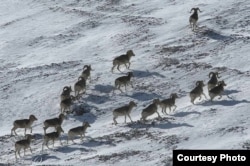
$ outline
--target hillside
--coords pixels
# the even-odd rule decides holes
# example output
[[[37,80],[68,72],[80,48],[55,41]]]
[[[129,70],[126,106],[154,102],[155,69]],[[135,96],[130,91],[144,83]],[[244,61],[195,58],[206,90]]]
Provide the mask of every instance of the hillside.
[[[246,0],[210,1],[199,0],[195,1],[161,0],[87,0],[83,1],[77,0],[2,0],[0,7],[0,108],[0,164],[25,165],[115,165],[142,165],[146,166],[159,165],[172,166],[172,149],[250,149],[250,117],[249,106],[250,91],[249,87],[250,77],[249,55],[250,31],[250,3]],[[73,104],[71,108],[74,112],[83,111],[83,115],[68,114],[62,126],[64,132],[62,136],[62,145],[56,140],[54,148],[42,150],[44,120],[58,116],[60,112],[60,95],[64,86],[74,86],[85,64],[92,66],[91,79],[87,81],[87,92],[81,99]],[[208,74],[212,71],[217,71],[226,83],[224,94],[220,100],[217,96],[212,103],[207,99],[196,100],[194,105],[190,102],[189,93],[195,86],[196,80],[203,80],[205,84],[209,79]],[[31,143],[32,155],[28,149],[26,155],[15,161],[14,142],[23,138],[23,129],[17,129],[18,136],[10,136],[14,120],[28,118],[31,113],[39,119],[33,123],[33,133],[36,139]],[[171,93],[177,93],[179,97],[176,101],[177,109],[168,115],[163,114],[159,106],[158,111],[163,119],[158,119],[156,114],[149,117],[147,123],[140,123],[141,113],[155,98],[164,99],[169,97]],[[134,122],[125,124],[123,116],[117,119],[119,125],[113,125],[113,119],[112,110],[129,103],[132,99],[138,106],[132,110],[131,117]],[[83,121],[88,121],[92,127],[87,129],[86,136],[82,142],[77,136],[74,143],[67,144],[67,133],[69,129],[81,125]],[[131,65],[129,70],[122,66],[120,72],[116,70],[112,74],[112,60],[121,54],[125,54],[127,50],[133,50],[135,56],[131,58]],[[132,80],[134,88],[128,86],[127,91],[121,94],[118,89],[113,94],[114,80],[118,77],[125,75],[129,71],[134,73]],[[190,9],[194,7],[198,7],[203,11],[199,14],[198,29],[194,32],[190,29],[188,19],[191,14]],[[203,89],[208,98],[207,85]],[[54,131],[52,127],[47,132]]]

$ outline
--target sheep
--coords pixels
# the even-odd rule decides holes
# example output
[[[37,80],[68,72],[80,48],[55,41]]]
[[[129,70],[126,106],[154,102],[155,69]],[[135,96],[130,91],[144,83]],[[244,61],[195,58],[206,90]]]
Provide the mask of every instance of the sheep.
[[[74,103],[72,102],[76,100],[76,98],[75,97],[71,95],[70,98],[68,98],[60,102],[61,112],[62,113],[63,113],[67,110],[69,110],[70,113],[70,106]]]
[[[206,96],[203,92],[203,87],[205,86],[203,81],[198,81],[196,82],[196,86],[189,94],[189,95],[191,99],[191,103],[194,104],[194,100],[198,97],[200,97],[199,100],[201,100],[201,94],[202,95],[204,95],[207,100],[207,97]]]
[[[66,99],[70,98],[70,93],[73,92],[71,86],[65,86],[63,89],[63,93],[62,91],[60,98],[61,98],[61,102],[62,101]]]
[[[58,118],[48,119],[44,121],[44,128],[43,126],[44,130],[44,134],[46,134],[46,131],[48,127],[54,127],[56,130],[57,126],[61,126],[63,121],[66,117],[64,114],[60,114]]]
[[[197,26],[198,16],[198,11],[201,12],[199,8],[192,8],[190,12],[191,14],[192,10],[194,10],[193,14],[190,16],[189,21],[191,27],[193,31],[194,31]]]
[[[132,107],[137,107],[137,105],[134,101],[130,101],[129,104],[126,105],[115,109],[113,111],[113,119],[115,126],[117,123],[116,118],[119,116],[125,116],[125,124],[126,122],[126,116],[128,116],[131,121],[132,122],[133,122],[130,116],[131,110],[134,108]]]
[[[120,87],[123,85],[125,86],[125,91],[126,89],[126,87],[129,83],[133,89],[132,81],[131,83],[131,77],[133,77],[133,73],[132,72],[128,72],[127,75],[127,76],[118,77],[115,81],[115,86],[113,90],[113,92],[114,94],[114,90],[117,89],[118,89],[122,92],[123,92]]]
[[[86,129],[89,127],[91,127],[89,123],[87,122],[83,122],[82,126],[80,126],[70,129],[68,132],[67,144],[68,144],[68,140],[72,140],[73,143],[75,143],[73,139],[73,137],[77,136],[78,135],[82,136],[81,137],[81,141],[83,140],[83,136],[85,136]]]
[[[152,104],[151,104],[147,107],[144,109],[143,110],[141,114],[141,119],[139,120],[145,122],[147,117],[155,113],[159,114],[158,115],[158,118],[162,118],[161,117],[157,110],[157,106],[160,105],[160,100],[158,99],[154,99]]]
[[[91,77],[90,71],[92,70],[91,65],[84,65],[83,70],[81,74],[81,78],[82,77],[86,80]]]
[[[59,139],[59,138],[62,132],[64,133],[63,128],[62,130],[61,126],[57,126],[56,128],[56,132],[54,132],[48,133],[44,135],[44,141],[42,145],[42,152],[44,148],[44,145],[46,145],[49,150],[50,148],[48,147],[48,143],[51,139],[53,143],[53,148],[54,146],[54,141],[58,139],[61,141],[60,142],[62,145],[61,139]]]
[[[80,92],[83,91],[82,93],[83,95],[86,91],[86,79],[84,77],[81,76],[77,79],[79,80],[75,83],[74,88],[75,93],[75,97],[79,98]]]
[[[25,155],[25,150],[29,148],[31,153],[32,153],[32,150],[30,146],[31,140],[35,137],[29,134],[27,134],[25,139],[21,140],[15,142],[15,156],[17,160],[17,152],[19,156],[21,159],[20,153],[21,149],[24,149],[24,157]]]
[[[117,69],[121,72],[119,66],[120,68],[120,65],[124,64],[128,70],[130,66],[130,60],[132,56],[136,56],[135,55],[132,50],[128,50],[126,54],[121,55],[115,58],[114,58],[113,62],[113,66],[111,70],[112,70],[112,74],[114,69],[117,65]],[[127,65],[128,63],[128,67]]]
[[[219,73],[218,72],[210,72],[209,75],[210,80],[209,80],[207,84],[208,88],[208,91],[215,87],[216,86],[218,82],[218,78],[220,78],[219,75]]]
[[[13,131],[14,132],[16,136],[17,134],[15,130],[18,128],[25,128],[24,136],[25,134],[26,136],[26,129],[29,128],[32,134],[32,129],[31,125],[34,124],[32,123],[38,119],[33,115],[31,115],[30,114],[29,119],[25,119],[15,120],[13,123],[13,128],[11,130],[11,135],[13,135]]]
[[[162,100],[160,104],[160,105],[162,108],[162,113],[163,113],[167,114],[166,110],[167,106],[170,110],[171,113],[171,107],[174,106],[175,107],[173,111],[174,112],[177,107],[175,104],[176,97],[177,99],[178,97],[176,93],[172,93],[170,96],[170,98]]]
[[[224,90],[224,86],[226,86],[225,82],[223,81],[219,81],[217,86],[213,88],[210,90],[209,89],[209,94],[211,101],[212,103],[212,100],[217,96],[221,96],[217,99],[221,99],[222,98],[222,94]]]

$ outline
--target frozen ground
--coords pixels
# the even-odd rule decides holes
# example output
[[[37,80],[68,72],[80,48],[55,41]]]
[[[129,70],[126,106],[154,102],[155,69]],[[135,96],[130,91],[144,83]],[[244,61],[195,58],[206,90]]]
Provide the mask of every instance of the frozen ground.
[[[178,0],[77,0],[2,0],[0,7],[0,101],[0,164],[29,165],[44,165],[48,164],[65,165],[164,165],[172,165],[172,149],[250,149],[250,114],[249,110],[250,96],[249,48],[250,38],[250,2],[246,0],[233,1],[199,0],[195,1],[191,0],[182,1]],[[53,149],[42,151],[43,131],[43,121],[48,118],[57,117],[60,112],[59,97],[64,86],[69,85],[73,86],[81,72],[84,64],[91,64],[93,69],[91,81],[87,81],[87,92],[79,102],[75,102],[71,109],[85,112],[80,117],[70,113],[62,126],[65,132],[62,136],[62,145],[57,141]],[[212,103],[208,100],[196,101],[196,105],[191,104],[188,94],[194,87],[197,80],[209,81],[208,75],[209,71],[218,71],[227,85],[222,99],[217,99]],[[26,118],[33,113],[38,119],[33,126],[33,131],[35,138],[31,146],[34,153],[27,151],[26,156],[16,161],[14,151],[14,142],[23,138],[23,129],[17,129],[18,136],[10,136],[10,131],[14,120]],[[112,92],[114,81],[117,77],[124,75],[128,70],[122,68],[123,73],[116,71],[112,75],[111,70],[113,58],[124,53],[129,49],[133,50],[136,56],[131,58],[131,70],[134,74],[133,82],[134,88],[129,87],[123,94],[118,91]],[[160,108],[161,121],[156,115],[150,117],[146,124],[139,123],[142,109],[151,103],[154,98],[164,99],[174,92],[180,95],[176,102],[178,107],[175,112],[168,115],[163,115]],[[118,125],[112,125],[112,110],[127,103],[132,100],[139,105],[133,110],[131,115],[134,123],[125,124],[123,118],[118,118]],[[80,125],[83,120],[90,122],[90,126],[82,143],[78,136],[75,143],[66,144],[68,129]],[[202,10],[198,23],[199,28],[196,32],[192,32],[188,24],[189,11],[193,7],[198,7]],[[204,93],[208,96],[207,86]]]

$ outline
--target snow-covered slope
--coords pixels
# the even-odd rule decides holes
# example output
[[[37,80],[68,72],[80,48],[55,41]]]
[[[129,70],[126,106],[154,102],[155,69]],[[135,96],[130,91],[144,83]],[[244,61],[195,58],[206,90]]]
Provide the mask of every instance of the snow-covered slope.
[[[248,149],[250,145],[250,118],[249,105],[250,91],[249,87],[250,77],[249,56],[250,28],[249,15],[250,3],[246,0],[233,1],[197,0],[176,1],[172,0],[90,0],[86,1],[76,0],[2,0],[0,7],[0,106],[0,163],[22,165],[56,164],[71,165],[172,165],[172,149]],[[87,81],[87,91],[80,101],[73,104],[72,109],[86,112],[80,116],[69,114],[61,126],[65,132],[62,136],[62,146],[58,140],[53,148],[42,151],[43,133],[43,120],[59,116],[60,110],[60,94],[64,86],[74,85],[85,64],[91,64],[93,70],[91,74],[91,81]],[[195,86],[196,80],[202,80],[207,83],[209,71],[218,71],[227,85],[222,99],[216,98],[213,103],[203,98],[192,105],[188,94]],[[31,113],[39,119],[33,123],[33,132],[35,139],[31,144],[33,154],[27,150],[26,156],[15,161],[14,142],[23,138],[23,129],[17,129],[18,136],[9,136],[14,120],[28,118]],[[113,92],[114,80],[118,77],[126,74],[128,70],[122,67],[123,74],[117,71],[111,74],[112,62],[113,58],[124,53],[131,48],[135,54],[131,59],[131,70],[134,74],[133,82],[134,88],[128,87],[126,92],[122,93],[118,91]],[[179,97],[176,102],[177,110],[169,115],[163,115],[160,107],[158,110],[163,119],[157,119],[157,115],[150,116],[145,124],[139,123],[141,116],[141,111],[156,98],[163,99],[168,98],[171,93],[177,93]],[[115,126],[112,119],[112,110],[127,103],[132,100],[136,102],[138,106],[130,113],[134,123],[125,124],[122,117],[117,119],[119,124]],[[74,143],[67,144],[67,133],[70,128],[81,125],[83,121],[87,121],[92,125],[87,130],[86,136],[82,142],[78,136]],[[192,7],[199,7],[202,11],[199,15],[198,28],[197,32],[192,32],[188,24],[189,12]],[[207,87],[204,87],[204,93],[208,96]]]

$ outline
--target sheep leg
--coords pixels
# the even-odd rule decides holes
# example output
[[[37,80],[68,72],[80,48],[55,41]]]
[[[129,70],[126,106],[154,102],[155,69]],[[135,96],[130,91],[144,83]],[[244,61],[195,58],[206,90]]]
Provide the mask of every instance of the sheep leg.
[[[130,64],[132,63],[128,62],[129,66],[128,64],[128,70],[130,68]]]
[[[123,92],[120,87],[122,86],[120,84],[118,88],[121,92],[122,94]]]
[[[43,127],[44,129],[44,134],[45,136],[46,132],[47,127]]]
[[[191,103],[194,104],[194,100],[196,99],[192,98],[191,99]]]
[[[32,134],[32,127],[30,127],[30,131]]]
[[[126,122],[126,114],[125,116],[125,124]]]
[[[48,143],[47,141],[46,146],[49,150],[50,148],[48,147]]]
[[[111,70],[113,74],[114,67],[115,69],[116,65],[115,65],[114,64]]]
[[[158,111],[155,112],[158,114],[158,118],[161,118],[160,113],[159,115]]]
[[[206,96],[203,92],[202,94],[205,98],[206,99],[208,98]]]
[[[11,135],[13,135],[13,130],[16,136],[17,135],[15,131],[16,130],[15,125],[11,130]]]
[[[117,67],[117,71],[118,69],[121,73],[120,69],[120,65],[118,65]]]
[[[132,88],[133,88],[133,85],[131,81],[130,83]]]
[[[24,157],[25,155],[25,147],[24,149]]]
[[[171,106],[169,106],[169,113],[171,113]]]
[[[61,139],[62,138],[59,138],[60,144],[63,145]]]
[[[18,152],[19,157],[21,158],[20,153],[20,149]]]
[[[164,107],[162,107],[162,113],[164,113]]]
[[[117,123],[116,118],[118,117],[116,116],[114,116],[113,119],[115,126]]]
[[[127,70],[128,68],[128,67],[125,62],[124,64],[126,67]]]
[[[168,114],[166,110],[167,108],[165,105],[164,110],[164,112],[167,116]]]
[[[130,117],[131,122],[133,122],[129,114],[128,115],[129,119]]]
[[[80,137],[81,135],[81,141],[83,141],[83,135],[81,133]]]
[[[173,106],[175,107],[173,111],[174,112],[176,110],[177,106],[175,105]]]
[[[25,130],[24,135],[26,135],[26,127]]]
[[[15,157],[17,160],[17,151],[15,151]]]
[[[30,146],[29,147],[31,153],[32,155],[32,150]]]

